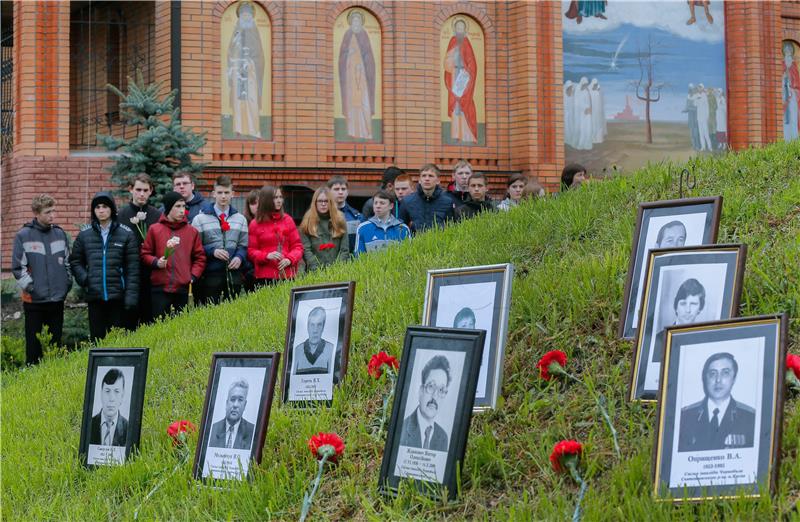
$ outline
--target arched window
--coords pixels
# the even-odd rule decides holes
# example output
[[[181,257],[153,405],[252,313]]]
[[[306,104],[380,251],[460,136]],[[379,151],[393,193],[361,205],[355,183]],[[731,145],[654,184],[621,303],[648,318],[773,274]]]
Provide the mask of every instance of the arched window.
[[[246,140],[271,140],[272,99],[271,78],[271,25],[269,17],[261,6],[253,2],[245,0],[233,3],[226,8],[222,16],[220,29],[221,79],[221,122],[223,139]]]

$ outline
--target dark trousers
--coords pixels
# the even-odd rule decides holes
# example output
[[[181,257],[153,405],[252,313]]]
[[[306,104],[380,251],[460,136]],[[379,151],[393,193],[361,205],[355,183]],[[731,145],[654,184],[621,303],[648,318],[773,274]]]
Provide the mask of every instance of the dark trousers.
[[[139,326],[148,324],[153,321],[150,272],[144,272],[145,268],[140,265],[141,274],[138,298],[138,303],[137,308],[130,310],[126,310],[126,328],[130,330],[134,330]]]
[[[124,306],[123,302],[120,298],[119,300],[100,301],[92,301],[88,302],[88,312],[90,335],[91,339],[94,341],[104,338],[112,327],[125,328],[125,323]]]
[[[151,291],[153,315],[155,319],[165,316],[169,313],[179,313],[188,303],[188,293],[173,293],[165,292],[163,287],[153,287]]]
[[[64,312],[64,301],[59,302],[37,303],[23,303],[25,318],[26,360],[26,364],[36,364],[41,360],[43,353],[41,344],[37,336],[46,324],[52,337],[51,343],[58,346],[61,342]]]
[[[213,304],[217,304],[224,299],[233,299],[237,297],[241,290],[241,279],[239,271],[229,271],[231,272],[211,273],[206,273],[194,287],[194,294],[199,305]]]

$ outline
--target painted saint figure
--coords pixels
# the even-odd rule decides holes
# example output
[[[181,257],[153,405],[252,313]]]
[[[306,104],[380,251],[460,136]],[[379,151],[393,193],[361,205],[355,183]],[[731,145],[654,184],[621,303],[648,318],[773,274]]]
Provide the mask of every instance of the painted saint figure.
[[[692,146],[694,150],[700,150],[700,140],[697,119],[697,108],[693,97],[695,93],[695,86],[691,82],[688,86],[687,96],[684,110],[682,112],[687,113],[688,121],[688,125]]]
[[[574,133],[575,135],[574,114],[574,97],[575,85],[572,81],[568,80],[564,83],[563,90],[564,116],[564,139],[566,144],[574,148],[575,144]]]
[[[254,5],[250,2],[243,2],[235,9],[238,19],[228,47],[227,66],[227,74],[233,118],[233,129],[237,137],[244,136],[261,138],[260,125],[260,111],[262,103],[265,63],[265,58],[260,35],[255,22]]]
[[[565,16],[570,19],[575,19],[578,24],[582,23],[584,17],[596,17],[602,19],[607,19],[604,14],[607,4],[607,0],[572,0]]]
[[[713,24],[714,21],[709,9],[710,7],[710,0],[687,0],[690,12],[690,17],[688,21],[687,19],[686,25],[692,25],[696,23],[697,19],[695,15],[695,7],[699,7],[703,8],[706,19],[709,25]]]
[[[782,84],[783,116],[784,140],[789,141],[800,138],[800,118],[797,117],[800,112],[800,73],[795,57],[795,47],[791,42],[787,41],[783,43],[783,59],[784,57]]]
[[[713,150],[711,140],[709,133],[710,128],[709,123],[710,110],[708,98],[705,88],[703,84],[699,84],[695,89],[695,92],[690,97],[696,107],[697,121],[697,126],[699,137],[699,150],[709,151]]]
[[[582,77],[575,92],[574,105],[574,128],[575,148],[579,150],[592,150],[592,104],[591,95],[589,89],[589,82],[586,77]]]
[[[364,14],[357,10],[352,10],[347,16],[349,27],[343,37],[339,53],[339,76],[342,110],[345,119],[348,136],[361,139],[373,139],[372,118],[375,113],[375,61],[369,38],[364,27]]]
[[[476,143],[478,134],[477,112],[473,97],[475,89],[478,70],[476,58],[471,44],[467,35],[467,22],[460,18],[455,20],[453,25],[454,35],[449,42],[444,62],[444,80],[448,93],[448,115],[451,119],[451,137],[454,142],[469,143]]]

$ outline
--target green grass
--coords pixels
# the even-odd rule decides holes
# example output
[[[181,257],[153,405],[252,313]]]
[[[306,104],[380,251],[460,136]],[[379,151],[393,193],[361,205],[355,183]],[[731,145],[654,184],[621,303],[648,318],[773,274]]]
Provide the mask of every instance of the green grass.
[[[254,480],[222,491],[199,487],[190,480],[191,463],[183,467],[143,506],[140,517],[146,520],[296,520],[304,492],[316,469],[305,442],[316,431],[336,431],[348,445],[340,466],[327,472],[310,516],[316,520],[438,519],[561,520],[570,518],[578,490],[567,478],[553,474],[547,458],[556,440],[573,437],[585,443],[589,489],[584,502],[585,520],[798,520],[800,399],[786,401],[781,469],[775,498],[758,501],[738,500],[676,506],[657,503],[650,496],[654,409],[626,402],[631,344],[615,338],[637,203],[677,197],[677,180],[669,175],[683,166],[656,164],[628,176],[592,184],[579,191],[529,203],[507,214],[483,216],[444,231],[425,234],[398,248],[305,277],[298,284],[357,280],[350,364],[347,381],[338,389],[331,409],[301,410],[273,405],[262,464],[255,469]],[[211,356],[214,351],[282,350],[290,284],[285,284],[218,307],[198,310],[128,335],[114,333],[102,346],[147,346],[151,349],[140,454],[122,467],[89,471],[79,467],[77,453],[87,358],[86,351],[46,360],[41,366],[5,375],[2,385],[2,516],[9,520],[130,520],[141,499],[177,461],[165,432],[170,421],[183,418],[199,423]],[[516,265],[502,397],[497,410],[473,417],[458,501],[430,500],[403,486],[395,499],[381,497],[376,489],[384,442],[371,437],[369,425],[379,413],[384,383],[369,379],[365,368],[370,355],[382,349],[399,356],[405,327],[420,322],[426,269],[512,262]],[[749,246],[741,315],[787,311],[790,315],[790,350],[798,353],[800,294],[800,142],[696,161],[697,187],[691,195],[724,195],[719,242],[745,242]],[[549,349],[562,349],[569,355],[569,369],[605,395],[620,438],[624,458],[616,460],[608,433],[584,388],[562,382],[542,383],[533,365]]]

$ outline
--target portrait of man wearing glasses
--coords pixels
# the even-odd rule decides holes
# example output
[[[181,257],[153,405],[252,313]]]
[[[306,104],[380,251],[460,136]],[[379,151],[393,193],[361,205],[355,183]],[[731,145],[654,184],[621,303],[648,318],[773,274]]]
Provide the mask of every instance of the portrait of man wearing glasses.
[[[448,450],[449,438],[448,434],[435,420],[440,412],[441,401],[446,397],[451,380],[451,372],[449,360],[444,355],[436,355],[422,368],[418,407],[403,421],[402,434],[400,445],[445,452]]]

